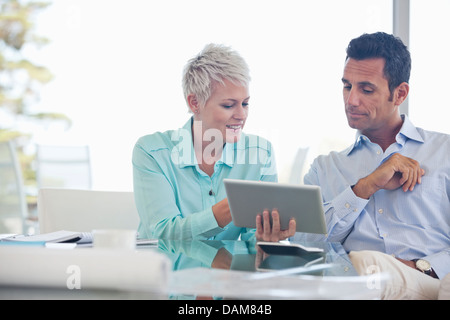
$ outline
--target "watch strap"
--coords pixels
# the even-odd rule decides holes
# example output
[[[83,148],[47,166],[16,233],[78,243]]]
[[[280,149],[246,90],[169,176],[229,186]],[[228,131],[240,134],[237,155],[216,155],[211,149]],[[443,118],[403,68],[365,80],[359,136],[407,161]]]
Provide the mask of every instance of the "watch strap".
[[[430,275],[431,276],[433,272],[433,270],[431,266],[430,267],[430,268],[426,270],[422,270],[416,267],[417,270],[427,275]],[[410,260],[413,261],[415,264],[418,260],[422,260],[420,259],[412,259],[414,260]]]

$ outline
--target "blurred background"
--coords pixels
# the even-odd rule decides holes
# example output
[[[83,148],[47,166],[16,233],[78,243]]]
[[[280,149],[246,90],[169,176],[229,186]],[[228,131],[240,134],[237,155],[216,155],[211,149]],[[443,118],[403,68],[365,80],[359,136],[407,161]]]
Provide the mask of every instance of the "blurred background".
[[[35,208],[37,190],[46,184],[60,186],[65,182],[56,180],[64,173],[70,174],[75,187],[103,190],[132,191],[131,153],[135,142],[142,135],[181,127],[189,118],[181,87],[183,65],[209,42],[230,45],[241,54],[250,66],[252,81],[250,85],[250,112],[245,131],[265,137],[274,143],[280,182],[301,183],[302,176],[317,155],[343,149],[353,142],[355,132],[347,126],[343,105],[341,80],[347,43],[353,38],[365,33],[380,31],[393,33],[394,0],[327,0],[313,1],[291,0],[158,0],[56,0],[50,1],[0,0],[0,140],[9,144],[17,153],[27,210],[31,215]],[[448,40],[450,0],[406,1],[409,8],[409,45],[413,62],[407,112],[414,124],[427,129],[449,133],[448,117],[449,101],[445,100],[450,70],[450,44]],[[44,178],[44,172],[52,172],[54,178]]]

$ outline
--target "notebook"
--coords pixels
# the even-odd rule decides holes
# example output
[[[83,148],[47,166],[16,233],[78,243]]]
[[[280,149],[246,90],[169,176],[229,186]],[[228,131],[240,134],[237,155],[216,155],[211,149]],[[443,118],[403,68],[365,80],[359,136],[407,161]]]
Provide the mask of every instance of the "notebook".
[[[42,244],[49,243],[75,242],[82,238],[82,232],[76,232],[61,230],[59,231],[53,232],[28,236],[24,235],[16,235],[1,239],[2,241],[15,242],[25,242],[44,243]]]

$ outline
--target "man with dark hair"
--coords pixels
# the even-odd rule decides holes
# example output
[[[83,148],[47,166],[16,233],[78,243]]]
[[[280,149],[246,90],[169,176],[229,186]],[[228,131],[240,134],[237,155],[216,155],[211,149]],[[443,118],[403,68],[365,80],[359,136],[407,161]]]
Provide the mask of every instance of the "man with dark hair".
[[[363,60],[373,58],[381,58],[385,59],[384,74],[388,81],[388,86],[392,96],[395,89],[403,82],[409,83],[411,67],[411,58],[407,48],[400,39],[382,32],[371,34],[364,34],[358,38],[352,40],[348,45],[346,61],[350,58],[357,60]]]
[[[406,115],[400,114],[399,107],[405,100],[409,92],[409,79],[411,64],[410,54],[400,39],[385,33],[379,32],[372,34],[365,34],[349,42],[342,80],[345,110],[349,126],[357,130],[356,142],[345,150],[317,157],[304,179],[305,184],[321,185],[328,231],[327,240],[341,242],[348,252],[354,266],[361,275],[376,271],[388,273],[391,277],[383,296],[384,299],[437,299],[440,281],[450,270],[450,135],[428,131],[415,127]],[[293,239],[303,237],[299,234]]]

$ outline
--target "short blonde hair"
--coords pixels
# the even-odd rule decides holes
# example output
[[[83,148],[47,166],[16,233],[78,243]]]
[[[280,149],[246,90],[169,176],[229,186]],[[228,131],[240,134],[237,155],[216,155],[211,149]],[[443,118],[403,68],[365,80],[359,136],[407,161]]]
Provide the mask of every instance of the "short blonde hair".
[[[247,64],[243,58],[235,51],[228,47],[223,45],[213,44],[208,44],[198,55],[188,61],[184,69],[182,83],[185,100],[191,94],[195,94],[198,102],[203,106],[210,97],[214,83],[216,82],[224,84],[224,80],[228,80],[234,83],[247,87],[250,81],[249,69]]]

